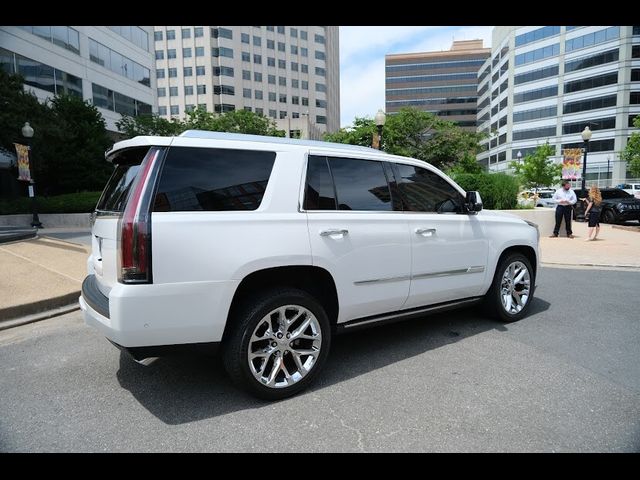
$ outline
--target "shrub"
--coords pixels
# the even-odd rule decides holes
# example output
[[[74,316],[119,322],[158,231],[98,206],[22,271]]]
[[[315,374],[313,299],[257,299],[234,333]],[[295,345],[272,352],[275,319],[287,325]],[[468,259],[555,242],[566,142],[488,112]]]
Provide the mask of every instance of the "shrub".
[[[81,192],[49,197],[37,197],[38,213],[92,213],[102,192]],[[22,197],[17,199],[7,200],[0,200],[0,215],[17,214],[31,214],[31,199],[27,197]]]
[[[466,174],[462,173],[454,174],[452,178],[466,191],[479,191],[483,202],[484,208],[502,210],[515,208],[517,203],[517,196],[519,189],[519,185],[517,179],[509,175],[501,173],[489,173],[483,172],[479,174]]]

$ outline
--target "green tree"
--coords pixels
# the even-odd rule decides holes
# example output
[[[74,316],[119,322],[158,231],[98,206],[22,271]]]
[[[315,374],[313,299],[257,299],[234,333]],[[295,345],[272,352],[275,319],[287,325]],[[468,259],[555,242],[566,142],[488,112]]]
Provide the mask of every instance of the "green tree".
[[[634,132],[629,139],[626,146],[621,155],[621,159],[628,162],[628,168],[634,178],[640,178],[640,132]],[[634,120],[634,128],[640,128],[640,116],[636,116]]]
[[[105,151],[113,143],[107,134],[105,121],[96,107],[76,96],[55,96],[50,102],[50,106],[53,123],[52,127],[41,134],[42,145],[35,150],[47,149],[41,153],[42,163],[40,176],[36,180],[46,194],[52,194],[99,190],[103,188],[113,168],[104,158]]]
[[[525,156],[522,163],[514,161],[509,164],[513,169],[521,184],[526,188],[536,188],[544,186],[550,186],[556,183],[560,180],[563,165],[555,163],[548,158],[555,154],[555,147],[548,144],[548,142],[543,145],[541,145],[531,154]]]
[[[483,166],[477,161],[475,156],[471,153],[467,153],[449,169],[447,173],[451,175],[460,173],[475,174],[479,174],[485,171],[484,170]]]
[[[132,138],[136,136],[143,135],[173,136],[181,133],[184,129],[182,122],[176,119],[167,120],[157,115],[140,115],[135,117],[123,115],[121,119],[116,122],[116,126],[121,133],[127,138]]]
[[[459,127],[455,123],[444,120],[431,113],[421,111],[415,108],[403,108],[398,113],[388,116],[383,132],[382,141],[382,149],[389,153],[415,158],[426,161],[439,168],[450,168],[459,162],[464,162],[466,166],[470,157],[475,157],[480,148],[479,141],[483,138],[482,134],[466,131]],[[352,126],[324,136],[325,141],[344,143],[366,146],[371,146],[373,137],[377,130],[373,119],[357,117]]]
[[[203,129],[217,131],[281,137],[285,137],[286,131],[277,129],[275,122],[267,117],[256,113],[244,110],[238,110],[227,112],[213,117],[210,121],[199,109],[189,113],[189,117],[185,123],[188,128],[193,128],[191,122],[191,118],[201,118],[206,121],[202,125],[208,128],[200,128]]]

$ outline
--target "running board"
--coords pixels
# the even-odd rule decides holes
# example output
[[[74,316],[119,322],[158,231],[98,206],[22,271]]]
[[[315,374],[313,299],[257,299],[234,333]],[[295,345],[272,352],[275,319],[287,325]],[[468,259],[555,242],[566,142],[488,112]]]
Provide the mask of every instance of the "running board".
[[[337,325],[336,329],[336,333],[342,333],[362,328],[401,321],[450,310],[471,306],[479,303],[485,298],[480,296],[436,304],[428,306],[415,308],[371,316],[356,319]]]

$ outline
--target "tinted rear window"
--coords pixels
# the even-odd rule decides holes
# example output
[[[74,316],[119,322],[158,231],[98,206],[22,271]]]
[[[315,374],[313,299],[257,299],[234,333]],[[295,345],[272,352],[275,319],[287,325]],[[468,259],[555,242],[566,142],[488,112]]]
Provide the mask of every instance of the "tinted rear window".
[[[125,207],[127,196],[134,180],[139,170],[140,165],[117,165],[108,182],[97,204],[96,210],[108,212],[123,212]]]
[[[307,175],[307,182],[305,200],[305,209],[310,210],[336,210],[336,203],[334,189],[326,157],[309,156]]]
[[[260,206],[275,160],[275,152],[245,150],[174,147],[169,149],[162,171],[153,210],[157,212],[180,211],[222,211],[255,210]]]

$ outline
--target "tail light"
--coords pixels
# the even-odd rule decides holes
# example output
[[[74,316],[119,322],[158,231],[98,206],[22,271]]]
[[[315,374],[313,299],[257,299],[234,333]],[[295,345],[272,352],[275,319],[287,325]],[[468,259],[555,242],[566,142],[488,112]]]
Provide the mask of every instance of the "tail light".
[[[155,182],[157,175],[161,148],[151,148],[143,160],[137,177],[131,189],[124,212],[118,223],[118,281],[122,283],[152,283],[151,256],[151,208]]]

